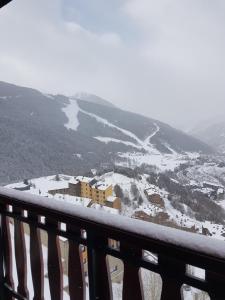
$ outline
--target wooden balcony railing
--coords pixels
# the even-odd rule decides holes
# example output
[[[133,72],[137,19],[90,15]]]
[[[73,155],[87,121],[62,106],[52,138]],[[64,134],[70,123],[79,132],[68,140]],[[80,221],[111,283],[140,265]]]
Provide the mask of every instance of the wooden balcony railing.
[[[208,293],[212,300],[225,300],[225,243],[214,239],[199,235],[185,232],[121,216],[116,216],[86,208],[60,202],[56,200],[31,195],[27,193],[0,188],[0,212],[1,216],[0,245],[0,299],[5,300],[19,299],[24,300],[29,298],[29,292],[27,284],[27,259],[29,255],[33,286],[34,300],[49,300],[44,298],[44,266],[40,230],[46,231],[48,235],[48,245],[47,266],[50,294],[52,300],[61,300],[63,296],[63,275],[59,244],[59,235],[69,240],[68,261],[68,284],[69,296],[71,300],[83,300],[85,296],[85,285],[89,293],[89,298],[103,300],[112,299],[112,291],[110,277],[106,262],[107,255],[122,259],[124,266],[122,299],[127,300],[143,299],[142,285],[139,274],[140,267],[160,274],[162,281],[161,300],[182,300],[181,286],[186,284]],[[80,245],[85,245],[87,249],[88,271],[88,288],[85,284],[80,256]],[[188,274],[186,270],[187,265],[195,266],[205,270],[205,278],[196,278]],[[30,229],[30,243],[29,254],[25,244],[24,224],[28,224]],[[18,277],[18,286],[14,286],[12,269],[13,253]],[[143,250],[154,253],[157,258],[157,262],[148,261],[143,254]],[[110,248],[108,241],[110,238],[119,242],[119,249]],[[64,230],[60,229],[60,223],[66,224]]]
[[[0,8],[1,8],[13,0],[0,0]]]

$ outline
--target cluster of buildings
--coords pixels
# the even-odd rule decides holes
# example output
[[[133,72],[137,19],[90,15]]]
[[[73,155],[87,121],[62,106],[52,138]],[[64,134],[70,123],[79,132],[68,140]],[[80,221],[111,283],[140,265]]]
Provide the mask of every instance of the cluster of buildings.
[[[57,195],[68,195],[78,197],[91,200],[87,207],[91,207],[94,204],[98,204],[98,205],[116,209],[120,211],[121,207],[121,199],[113,195],[113,186],[104,182],[96,180],[95,178],[86,177],[82,176],[77,176],[77,177],[70,179],[68,183],[65,183],[65,186],[57,189],[48,190],[48,193],[54,196]]]

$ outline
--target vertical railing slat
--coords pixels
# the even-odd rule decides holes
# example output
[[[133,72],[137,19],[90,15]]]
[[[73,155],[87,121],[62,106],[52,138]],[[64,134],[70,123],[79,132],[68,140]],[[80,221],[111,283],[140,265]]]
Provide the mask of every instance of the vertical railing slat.
[[[72,240],[69,239],[69,244],[68,265],[68,274],[69,288],[70,300],[83,300],[84,298],[84,289],[83,274],[82,270],[81,259],[80,249],[79,245]],[[67,227],[67,232],[74,235],[74,239],[76,237],[81,237],[81,230],[74,226],[68,224]]]
[[[208,293],[210,297],[210,300],[221,300],[225,299],[225,275],[217,274],[216,274],[212,272],[206,271],[206,280],[208,288]]]
[[[88,231],[87,237],[88,239],[88,247],[87,245],[88,253],[88,266],[89,288],[89,296],[90,300],[107,300],[112,298],[112,290],[109,271],[107,265],[105,252],[100,250],[108,247],[108,239],[98,236],[96,232]]]
[[[63,280],[61,255],[59,241],[59,237],[52,232],[48,230],[48,271],[49,283],[51,298],[53,300],[62,300],[63,296]],[[57,220],[50,218],[46,218],[46,225],[51,228],[54,229],[58,229],[59,225]]]
[[[27,287],[27,259],[26,250],[25,239],[23,223],[18,220],[19,219],[14,219],[14,233],[15,251],[15,255],[17,271],[18,279],[18,286],[17,291],[18,289],[19,294],[26,298],[29,298],[29,293]],[[13,212],[18,215],[23,216],[23,212],[21,209],[17,208],[13,208]]]
[[[183,263],[177,260],[167,257],[160,255],[158,258],[159,267],[161,271],[162,283],[162,289],[161,300],[166,300],[170,299],[177,300],[182,300],[183,298],[181,291],[181,288],[183,283],[182,279],[183,279],[186,272],[186,265]]]
[[[31,271],[33,284],[34,292],[34,296],[33,300],[44,300],[44,276],[43,257],[41,239],[40,229],[39,229],[32,224],[30,224],[30,255]],[[32,221],[37,222],[38,222],[39,218],[36,214],[29,212],[29,217]]]
[[[139,270],[140,268],[136,266],[129,262],[124,261],[124,268],[123,289],[123,300],[141,300],[143,297],[142,286],[140,281]],[[121,242],[120,249],[120,251],[126,255],[127,257],[134,258],[141,258],[142,256],[142,250],[138,248],[133,245],[130,245],[123,242]]]
[[[10,229],[10,225],[9,218],[2,214],[1,217],[2,235],[2,239],[3,245],[1,245],[3,248],[4,268],[4,280],[7,285],[13,289],[14,289],[14,286],[12,272],[12,245]],[[1,204],[0,208],[3,213],[7,211],[9,206]],[[6,291],[4,295],[6,300],[12,300],[12,296],[9,295]]]

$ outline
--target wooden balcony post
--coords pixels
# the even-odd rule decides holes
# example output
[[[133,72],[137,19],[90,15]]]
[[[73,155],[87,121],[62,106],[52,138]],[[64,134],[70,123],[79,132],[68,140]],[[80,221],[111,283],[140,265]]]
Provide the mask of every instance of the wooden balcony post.
[[[30,253],[31,271],[34,290],[34,296],[33,300],[44,300],[44,274],[43,257],[41,239],[40,233],[40,229],[31,224],[30,225]],[[29,218],[33,220],[36,223],[39,219],[37,215],[33,213],[29,213]]]
[[[16,265],[17,269],[18,283],[18,290],[19,294],[28,299],[29,299],[29,293],[27,287],[27,259],[26,250],[25,239],[23,223],[17,219],[14,219],[14,233],[15,253]],[[18,216],[23,216],[23,210],[14,207],[13,210],[14,213],[20,215]]]
[[[208,293],[210,297],[211,300],[224,300],[225,298],[225,271],[223,276],[212,272],[206,272],[206,280],[208,288]]]
[[[2,214],[1,215],[1,220],[0,237],[0,300],[4,300],[5,299],[4,290],[4,285],[5,281],[4,272],[4,241],[3,224],[3,218],[4,218]],[[1,208],[2,210],[2,207]]]
[[[83,300],[84,298],[85,291],[84,290],[84,283],[83,272],[81,264],[82,263],[83,265],[83,261],[81,262],[82,258],[80,253],[80,249],[79,245],[72,240],[69,239],[69,243],[68,264],[68,274],[69,288],[70,300]],[[74,237],[81,237],[81,230],[78,228],[72,225],[67,225],[67,232],[74,235]]]
[[[129,262],[124,261],[124,268],[123,289],[123,300],[139,300],[143,299],[143,293],[139,273],[140,268],[133,264]],[[120,247],[121,251],[124,255],[128,257],[132,260],[132,258],[141,258],[142,256],[142,249],[141,249],[135,246],[137,245],[132,245],[122,242]]]
[[[0,0],[0,8],[1,8],[6,5],[13,0]]]
[[[5,299],[4,292],[4,282],[5,284],[4,275],[4,247],[3,230],[3,226],[2,222],[3,216],[1,213],[0,219],[1,217],[0,234],[0,300],[4,300]]]
[[[51,299],[58,300],[62,300],[63,298],[63,280],[61,255],[59,241],[59,237],[50,231],[48,233],[48,269],[49,285],[50,289]],[[56,229],[60,228],[59,227],[58,221],[54,219],[50,218],[46,218],[46,225],[51,228]]]
[[[12,274],[12,245],[10,229],[9,218],[4,215],[4,214],[8,209],[8,205],[1,204],[0,207],[2,215],[1,216],[1,246],[3,247],[2,251],[4,267],[5,272],[4,277],[4,283],[8,285],[10,288],[14,289],[14,286]],[[2,299],[12,300],[12,296],[4,289],[3,292],[4,298]]]
[[[100,250],[108,247],[108,239],[101,237],[97,236],[97,234],[92,231],[88,231],[87,236],[88,243],[87,247],[88,251],[88,266],[89,288],[89,294],[90,300],[108,300],[112,299],[112,290],[109,271],[107,266],[106,257],[104,252]]]
[[[181,288],[184,282],[183,281],[184,276],[186,272],[186,265],[177,260],[167,257],[161,255],[158,257],[158,261],[160,270],[160,274],[162,278],[162,289],[161,300],[166,300],[170,299],[177,300],[182,300],[183,298],[181,292]]]

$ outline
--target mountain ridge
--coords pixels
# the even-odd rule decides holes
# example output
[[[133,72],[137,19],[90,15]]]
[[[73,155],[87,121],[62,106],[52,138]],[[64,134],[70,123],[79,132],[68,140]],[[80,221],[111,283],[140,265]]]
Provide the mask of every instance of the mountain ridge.
[[[184,162],[189,153],[211,154],[215,151],[207,145],[162,122],[133,113],[122,110],[118,107],[99,104],[82,100],[75,100],[63,95],[46,95],[34,89],[9,84],[0,81],[0,137],[2,142],[0,146],[0,183],[8,183],[26,178],[37,177],[59,173],[66,173],[70,174],[83,173],[102,164],[126,163],[130,160],[136,163],[158,164],[159,169],[165,164],[164,168],[175,166],[174,159],[177,164]]]

